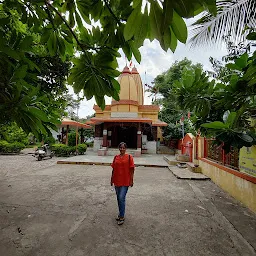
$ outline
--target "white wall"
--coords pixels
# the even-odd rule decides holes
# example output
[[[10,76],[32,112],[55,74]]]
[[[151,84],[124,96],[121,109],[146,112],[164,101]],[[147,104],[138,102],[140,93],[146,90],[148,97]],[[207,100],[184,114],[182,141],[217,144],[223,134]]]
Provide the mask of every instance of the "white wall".
[[[94,140],[93,151],[97,152],[102,146],[103,142],[103,137],[95,137]]]
[[[155,141],[147,141],[146,147],[148,155],[149,154],[156,154],[156,150],[157,142]]]

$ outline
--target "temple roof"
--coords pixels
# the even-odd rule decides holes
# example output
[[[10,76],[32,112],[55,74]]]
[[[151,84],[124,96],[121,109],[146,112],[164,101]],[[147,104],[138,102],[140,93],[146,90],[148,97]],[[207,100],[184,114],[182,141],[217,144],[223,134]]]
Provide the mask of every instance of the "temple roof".
[[[131,72],[127,65],[126,65],[123,70],[121,74],[121,75],[126,74],[131,74]]]
[[[136,123],[134,122],[145,123],[152,123],[152,119],[148,118],[132,117],[126,117],[128,118],[122,117],[117,117],[119,118],[114,117],[106,118],[108,117],[96,118],[98,117],[95,117],[91,118],[91,120],[94,124],[98,124],[106,122],[131,122]]]
[[[131,73],[134,74],[139,74],[135,66],[132,68],[132,69]]]

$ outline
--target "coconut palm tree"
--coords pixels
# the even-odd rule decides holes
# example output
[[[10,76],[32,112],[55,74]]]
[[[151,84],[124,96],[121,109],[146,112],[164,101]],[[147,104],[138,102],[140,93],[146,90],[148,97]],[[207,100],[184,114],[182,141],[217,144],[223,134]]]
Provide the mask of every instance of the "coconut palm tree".
[[[209,12],[204,12],[202,17],[192,24],[192,36],[190,40],[191,46],[218,44],[223,43],[228,37],[228,40],[236,44],[244,41],[246,36],[249,31],[245,32],[245,29],[250,28],[256,28],[256,0],[216,0],[217,10],[217,15],[215,16]]]

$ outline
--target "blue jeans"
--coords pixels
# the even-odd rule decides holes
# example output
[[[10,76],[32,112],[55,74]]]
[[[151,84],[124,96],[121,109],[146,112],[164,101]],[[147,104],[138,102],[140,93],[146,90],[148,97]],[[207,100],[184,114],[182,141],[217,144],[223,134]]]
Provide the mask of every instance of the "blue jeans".
[[[118,205],[119,211],[119,215],[120,217],[124,217],[125,215],[125,209],[126,195],[129,187],[127,186],[121,186],[119,187],[115,186],[115,190],[116,192]]]

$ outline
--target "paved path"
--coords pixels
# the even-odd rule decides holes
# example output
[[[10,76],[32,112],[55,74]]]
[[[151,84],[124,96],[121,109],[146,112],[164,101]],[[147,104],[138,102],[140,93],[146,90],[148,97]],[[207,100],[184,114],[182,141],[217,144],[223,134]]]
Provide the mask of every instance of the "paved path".
[[[114,156],[98,156],[95,152],[89,151],[84,155],[80,155],[72,157],[69,157],[58,161],[58,164],[81,164],[88,165],[86,164],[105,165],[109,165],[112,163]],[[134,157],[134,161],[136,166],[161,167],[168,167],[169,165],[164,159],[165,155],[161,154],[143,154],[142,156],[138,157]],[[172,156],[168,156],[169,158],[173,159],[176,157]]]
[[[52,163],[55,159],[39,162],[26,156],[21,156],[22,161],[28,160],[27,165],[23,164],[19,169],[18,158],[14,160],[15,166],[8,170],[8,161],[12,162],[12,157],[0,156],[0,255],[9,256],[55,256],[148,255],[200,256],[211,255],[239,256],[256,255],[255,251],[256,245],[256,216],[226,194],[210,181],[189,181],[177,179],[167,168],[140,167],[136,168],[134,187],[129,189],[127,200],[127,211],[125,224],[118,227],[114,219],[117,213],[117,206],[114,192],[110,190],[109,181],[111,170],[110,166],[74,165],[59,165]],[[44,164],[42,168],[38,164]],[[31,168],[30,162],[34,163]]]

